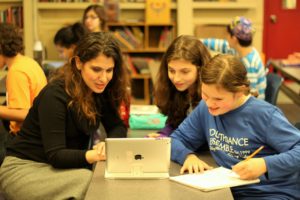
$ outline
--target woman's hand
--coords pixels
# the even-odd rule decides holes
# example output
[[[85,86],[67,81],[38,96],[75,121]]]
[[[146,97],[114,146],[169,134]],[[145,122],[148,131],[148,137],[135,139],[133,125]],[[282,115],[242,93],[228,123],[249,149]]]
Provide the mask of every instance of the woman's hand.
[[[263,158],[253,158],[251,159],[245,162],[245,160],[238,163],[232,167],[232,170],[239,175],[241,179],[252,180],[250,179],[255,179],[267,172],[267,169],[265,161]]]
[[[160,137],[160,134],[156,133],[151,133],[147,134],[147,137],[150,138],[156,138]]]
[[[86,158],[87,162],[91,164],[95,162],[100,161],[106,160],[105,151],[105,142],[100,142],[93,146],[93,150],[88,150],[86,153]]]
[[[208,164],[201,160],[194,154],[189,154],[186,159],[180,171],[180,174],[182,174],[186,171],[188,171],[188,173],[196,173],[203,172],[205,170],[212,169],[212,167],[208,165]]]

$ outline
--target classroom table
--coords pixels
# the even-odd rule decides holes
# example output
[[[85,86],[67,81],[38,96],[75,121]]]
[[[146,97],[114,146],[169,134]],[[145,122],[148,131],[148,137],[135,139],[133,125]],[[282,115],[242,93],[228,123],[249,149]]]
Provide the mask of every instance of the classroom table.
[[[300,67],[294,66],[286,66],[281,63],[281,60],[272,59],[269,61],[271,66],[273,66],[274,72],[276,73],[280,73],[284,78],[285,79],[291,80],[300,85]],[[300,105],[300,91],[298,91],[298,93],[286,86],[287,85],[283,83],[281,87],[282,91],[290,97],[293,101],[299,105]]]
[[[158,199],[169,200],[197,200],[201,199],[210,200],[232,200],[233,198],[232,194],[229,188],[207,192],[203,192],[197,189],[180,184],[169,180],[170,179],[144,180],[121,180],[105,179],[104,176],[105,162],[98,162],[94,170],[94,173],[89,187],[86,195],[85,200],[99,200],[97,199],[114,200],[120,199],[125,200],[141,200],[139,199],[148,200],[154,200]],[[170,168],[170,176],[179,175],[180,165],[172,162]],[[206,154],[200,156],[201,159],[212,165],[215,165],[213,160],[209,152],[204,153]]]
[[[148,200],[154,200],[158,199],[169,200],[197,200],[201,199],[210,200],[232,200],[233,198],[231,191],[229,188],[207,192],[203,192],[197,189],[173,182],[168,179],[158,179],[154,180],[149,179],[145,180],[121,180],[105,179],[104,176],[105,162],[97,162],[91,182],[86,195],[85,200],[96,200],[100,199],[111,200],[115,200],[119,199],[126,200],[141,200],[139,199]],[[156,132],[156,130],[129,130],[128,137],[144,137],[146,133]],[[212,166],[216,166],[214,161],[209,152],[202,152],[199,157],[206,162]],[[170,169],[170,176],[174,176],[178,175],[181,167],[178,163],[171,162]]]

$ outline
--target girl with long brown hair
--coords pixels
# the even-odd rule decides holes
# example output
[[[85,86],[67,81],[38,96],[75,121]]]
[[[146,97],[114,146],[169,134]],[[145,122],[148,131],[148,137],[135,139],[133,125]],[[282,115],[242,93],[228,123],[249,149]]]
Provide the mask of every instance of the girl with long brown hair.
[[[165,136],[169,136],[173,130],[177,128],[178,126],[197,105],[201,99],[200,82],[200,70],[210,59],[210,54],[200,40],[192,36],[182,35],[175,39],[168,48],[162,59],[158,74],[154,92],[155,102],[162,113],[167,116],[166,126],[159,133]],[[148,136],[152,136],[155,134],[151,134]]]

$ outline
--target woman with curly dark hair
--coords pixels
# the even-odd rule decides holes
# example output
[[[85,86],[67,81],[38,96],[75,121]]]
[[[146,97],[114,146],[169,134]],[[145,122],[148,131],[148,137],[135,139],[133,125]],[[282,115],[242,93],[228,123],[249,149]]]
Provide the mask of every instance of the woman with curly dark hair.
[[[23,49],[23,41],[22,37],[17,28],[10,24],[0,23],[0,69],[7,65],[8,69],[6,82],[7,102],[7,106],[0,106],[0,118],[10,120],[10,133],[14,135],[19,131],[22,124],[27,114],[30,107],[32,106],[34,98],[38,95],[42,88],[47,84],[47,80],[44,73],[42,69],[37,62],[30,58],[26,56],[22,55]]]
[[[91,165],[101,160],[105,160],[105,150],[103,141],[99,143],[92,149],[88,148],[92,137],[101,121],[109,137],[126,137],[127,129],[120,118],[118,111],[120,103],[127,100],[127,79],[120,49],[116,40],[108,32],[88,33],[78,44],[69,67],[66,67],[64,72],[56,74],[51,81],[41,92],[34,102],[19,134],[8,145],[6,156],[0,170],[0,182],[2,188],[9,199],[44,199],[48,197],[52,199],[83,199],[92,175]]]
[[[169,136],[179,125],[186,117],[197,105],[201,99],[200,82],[200,70],[210,59],[210,53],[202,43],[202,42],[193,36],[183,35],[175,39],[168,48],[162,59],[157,78],[157,84],[155,87],[154,95],[156,104],[162,113],[168,117],[167,119],[165,128],[158,132],[164,136]],[[155,134],[149,134],[150,137],[158,135]]]

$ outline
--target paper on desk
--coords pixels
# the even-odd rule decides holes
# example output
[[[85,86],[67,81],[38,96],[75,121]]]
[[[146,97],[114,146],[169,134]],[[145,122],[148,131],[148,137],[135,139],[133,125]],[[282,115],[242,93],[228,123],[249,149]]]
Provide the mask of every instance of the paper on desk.
[[[170,177],[170,180],[186,185],[192,187],[199,189],[203,191],[208,191],[237,186],[251,184],[260,182],[260,180],[259,179],[249,180],[244,180],[240,179],[238,175],[231,170],[223,167],[219,167],[214,169],[205,171],[206,172],[195,174],[189,174],[172,177]]]

